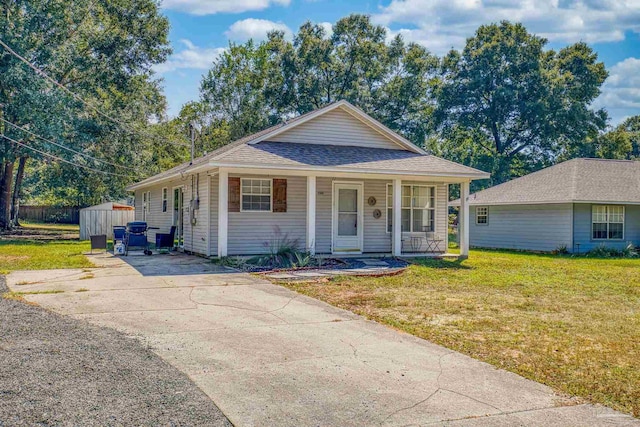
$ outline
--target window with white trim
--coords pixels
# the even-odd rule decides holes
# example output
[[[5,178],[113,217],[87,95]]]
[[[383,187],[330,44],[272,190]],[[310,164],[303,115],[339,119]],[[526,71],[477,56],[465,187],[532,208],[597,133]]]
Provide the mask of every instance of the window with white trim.
[[[168,187],[167,189],[166,187],[162,189],[162,212],[167,212],[168,206]]]
[[[142,207],[143,221],[146,221],[148,216],[150,212],[150,199],[151,193],[152,192],[148,191],[147,192],[143,192],[143,202]]]
[[[488,207],[476,207],[476,224],[479,225],[487,225],[488,223],[488,216],[489,214]]]
[[[592,205],[592,239],[597,240],[622,240],[624,237],[624,232],[625,210],[624,206],[606,205]]]
[[[435,186],[413,185],[401,185],[401,232],[431,232],[435,231]],[[387,183],[387,233],[392,232],[393,208],[393,186]]]
[[[241,211],[257,211],[270,212],[272,209],[272,183],[271,179],[265,179],[241,178]]]

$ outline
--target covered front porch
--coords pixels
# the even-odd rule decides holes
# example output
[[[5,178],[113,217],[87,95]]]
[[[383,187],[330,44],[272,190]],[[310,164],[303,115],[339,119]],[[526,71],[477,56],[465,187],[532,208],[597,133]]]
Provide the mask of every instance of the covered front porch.
[[[425,174],[400,175],[396,173],[354,173],[257,168],[220,167],[209,173],[212,177],[212,217],[216,222],[212,226],[212,242],[217,243],[210,252],[219,257],[234,255],[249,255],[267,252],[274,228],[280,230],[312,255],[352,256],[443,257],[448,255],[448,204],[449,184],[460,184],[462,195],[469,193],[469,179]],[[460,208],[460,254],[454,256],[468,257],[468,227],[469,209],[466,203]],[[269,209],[253,210],[250,202],[262,199]],[[285,196],[284,209],[282,200],[275,200],[275,192],[280,191],[284,182]],[[240,209],[230,209],[230,187],[233,200],[239,197]],[[235,180],[241,183],[238,191],[229,183]],[[255,191],[264,192],[264,196],[254,196]]]

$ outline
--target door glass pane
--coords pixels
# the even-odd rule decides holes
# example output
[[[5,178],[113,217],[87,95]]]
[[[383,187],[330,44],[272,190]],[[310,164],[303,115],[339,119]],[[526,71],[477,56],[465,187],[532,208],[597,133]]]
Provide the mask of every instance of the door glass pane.
[[[357,213],[339,213],[338,218],[338,236],[357,236]]]
[[[339,189],[339,204],[338,208],[339,212],[357,212],[357,190],[353,189]]]

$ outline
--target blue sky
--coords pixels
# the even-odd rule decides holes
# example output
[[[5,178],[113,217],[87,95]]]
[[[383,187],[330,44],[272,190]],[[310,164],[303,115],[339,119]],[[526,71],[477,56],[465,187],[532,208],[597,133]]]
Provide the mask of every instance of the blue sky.
[[[523,22],[530,31],[549,39],[551,48],[557,49],[574,42],[584,41],[592,45],[611,73],[603,87],[603,93],[595,102],[596,108],[605,107],[609,112],[615,125],[626,117],[640,114],[640,0],[363,0],[163,0],[163,11],[171,22],[170,37],[174,53],[165,64],[156,67],[156,71],[163,80],[171,116],[177,114],[184,103],[198,98],[201,78],[221,51],[232,41],[243,42],[251,38],[262,40],[270,29],[280,29],[290,36],[307,20],[329,26],[350,13],[370,14],[375,22],[388,28],[390,36],[400,33],[408,40],[423,44],[435,54],[442,55],[451,48],[461,48],[466,38],[471,36],[479,25],[506,19]]]

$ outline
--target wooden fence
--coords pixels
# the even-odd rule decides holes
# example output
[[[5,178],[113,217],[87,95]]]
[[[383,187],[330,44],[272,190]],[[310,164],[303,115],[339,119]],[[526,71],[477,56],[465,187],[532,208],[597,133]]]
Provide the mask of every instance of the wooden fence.
[[[79,224],[79,215],[80,209],[76,207],[63,207],[41,206],[29,206],[21,205],[18,213],[19,219],[28,221],[52,223]]]

